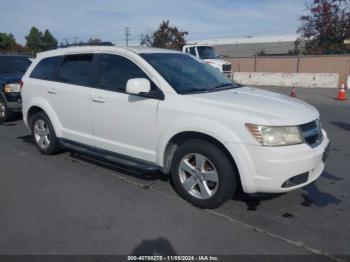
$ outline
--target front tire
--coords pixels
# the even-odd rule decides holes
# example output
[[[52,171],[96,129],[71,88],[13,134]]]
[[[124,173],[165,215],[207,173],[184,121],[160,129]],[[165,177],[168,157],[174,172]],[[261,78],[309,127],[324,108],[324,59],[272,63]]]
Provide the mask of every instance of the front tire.
[[[58,153],[61,149],[60,145],[51,122],[45,113],[39,112],[34,115],[30,120],[30,124],[32,132],[33,140],[36,146],[41,153],[47,155],[53,155]]]
[[[191,140],[180,145],[175,154],[172,162],[171,175],[175,190],[186,200],[196,206],[203,208],[217,208],[233,196],[237,189],[237,175],[234,167],[224,152],[220,148],[213,144],[202,140]]]
[[[0,124],[4,123],[10,120],[14,117],[14,113],[8,108],[7,103],[4,98],[3,98],[0,93]]]

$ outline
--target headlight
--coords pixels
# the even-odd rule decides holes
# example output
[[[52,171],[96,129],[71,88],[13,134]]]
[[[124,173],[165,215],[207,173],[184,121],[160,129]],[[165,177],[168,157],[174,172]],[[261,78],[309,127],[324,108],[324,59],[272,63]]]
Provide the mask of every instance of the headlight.
[[[8,84],[4,86],[4,92],[6,93],[17,92],[21,92],[20,84],[18,83],[11,83],[13,84]]]
[[[299,127],[295,126],[276,127],[272,126],[263,126],[251,124],[246,124],[246,127],[257,141],[261,144],[265,146],[280,146],[300,144],[304,142],[304,140]]]

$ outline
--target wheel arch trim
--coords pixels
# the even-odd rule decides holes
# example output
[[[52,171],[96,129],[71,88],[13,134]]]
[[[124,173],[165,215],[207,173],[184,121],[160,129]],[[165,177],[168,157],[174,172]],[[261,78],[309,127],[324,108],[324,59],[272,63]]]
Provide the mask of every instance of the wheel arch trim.
[[[41,98],[35,98],[31,101],[30,105],[27,110],[23,115],[25,119],[24,119],[28,128],[30,128],[29,118],[29,114],[32,109],[33,111],[33,108],[38,108],[42,110],[48,117],[51,122],[57,137],[62,137],[62,126],[56,114],[49,104],[48,102]]]

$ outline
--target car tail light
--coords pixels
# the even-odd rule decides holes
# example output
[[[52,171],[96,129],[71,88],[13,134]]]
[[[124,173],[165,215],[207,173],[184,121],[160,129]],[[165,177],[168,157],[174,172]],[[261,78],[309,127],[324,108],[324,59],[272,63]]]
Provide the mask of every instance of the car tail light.
[[[20,87],[22,90],[24,83],[21,79],[20,81]]]

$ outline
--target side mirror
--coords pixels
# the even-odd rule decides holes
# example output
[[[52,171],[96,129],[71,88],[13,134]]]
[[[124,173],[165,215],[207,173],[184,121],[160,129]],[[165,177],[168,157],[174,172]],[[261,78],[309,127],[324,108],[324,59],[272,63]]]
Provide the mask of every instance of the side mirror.
[[[151,85],[149,80],[144,78],[132,78],[134,79],[129,79],[126,86],[126,91],[128,94],[132,94],[136,95],[145,94],[149,93],[151,89]]]

